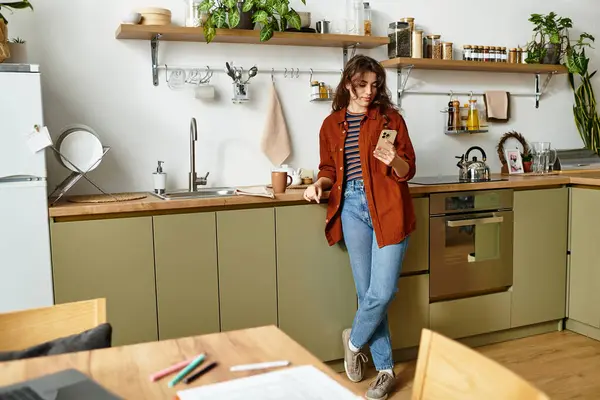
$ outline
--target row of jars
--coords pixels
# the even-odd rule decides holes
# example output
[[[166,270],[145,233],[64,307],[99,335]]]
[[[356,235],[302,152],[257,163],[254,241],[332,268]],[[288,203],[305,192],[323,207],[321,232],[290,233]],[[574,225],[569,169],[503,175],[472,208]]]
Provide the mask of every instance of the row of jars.
[[[506,47],[493,46],[463,45],[462,59],[466,61],[492,62],[515,63],[524,63],[527,56],[525,49],[521,48],[512,48],[508,50]]]
[[[388,58],[406,57],[407,58],[425,58],[453,60],[453,42],[442,42],[440,34],[431,34],[424,37],[423,35],[424,31],[420,29],[415,29],[414,17],[401,18],[398,22],[391,22],[388,27],[388,35],[389,39],[388,48]]]

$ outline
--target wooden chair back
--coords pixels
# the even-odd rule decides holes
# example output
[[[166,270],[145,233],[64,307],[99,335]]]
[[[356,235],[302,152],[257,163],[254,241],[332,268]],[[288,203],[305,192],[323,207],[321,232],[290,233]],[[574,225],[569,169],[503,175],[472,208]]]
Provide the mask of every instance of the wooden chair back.
[[[424,328],[421,337],[412,394],[412,400],[506,400],[549,400],[548,396],[510,370],[470,348],[458,342]]]
[[[49,307],[38,308],[0,314],[0,351],[7,351],[20,350],[62,337],[73,335],[95,327],[106,322],[106,299],[97,299],[56,305]]]

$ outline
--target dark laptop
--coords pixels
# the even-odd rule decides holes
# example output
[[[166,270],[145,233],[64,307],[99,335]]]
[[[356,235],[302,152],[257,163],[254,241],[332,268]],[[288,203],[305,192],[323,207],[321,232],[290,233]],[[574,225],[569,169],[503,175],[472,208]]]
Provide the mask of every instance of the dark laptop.
[[[25,381],[20,383],[4,387],[0,387],[0,400],[110,400],[123,400],[122,398],[114,395],[92,380],[84,374],[74,369],[68,369],[57,373],[46,375],[42,377]]]

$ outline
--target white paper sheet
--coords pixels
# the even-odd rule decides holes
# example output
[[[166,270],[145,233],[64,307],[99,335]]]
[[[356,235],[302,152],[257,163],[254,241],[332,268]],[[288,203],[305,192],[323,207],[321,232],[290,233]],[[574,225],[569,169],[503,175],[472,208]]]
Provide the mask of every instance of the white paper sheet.
[[[290,400],[356,400],[362,398],[357,396],[323,372],[310,365],[279,370],[252,376],[180,391],[177,394],[180,400],[218,399],[223,400],[246,400],[250,399],[273,400],[285,399]]]

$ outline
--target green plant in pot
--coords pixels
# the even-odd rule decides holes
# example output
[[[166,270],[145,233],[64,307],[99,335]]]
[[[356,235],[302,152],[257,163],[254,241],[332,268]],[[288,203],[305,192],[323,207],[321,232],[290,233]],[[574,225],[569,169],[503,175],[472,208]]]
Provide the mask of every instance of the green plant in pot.
[[[527,54],[526,63],[559,64],[561,61],[569,45],[568,29],[572,27],[572,20],[569,18],[559,17],[555,12],[551,12],[547,15],[539,14],[531,14],[529,21],[534,24],[533,35],[533,39],[526,45]]]
[[[209,43],[214,39],[217,29],[233,29],[238,27],[242,19],[251,16],[251,30],[256,23],[260,24],[260,41],[267,41],[272,38],[274,31],[284,31],[288,24],[297,29],[301,29],[301,22],[300,17],[296,11],[290,7],[289,0],[203,0],[200,5],[200,10],[208,13],[208,17],[204,27],[205,42]],[[305,4],[305,0],[300,0]]]
[[[533,156],[528,150],[527,152],[521,153],[522,161],[523,162],[524,172],[527,173],[532,171],[532,162]]]
[[[568,70],[568,76],[570,85],[574,93],[575,104],[573,108],[574,117],[577,128],[586,148],[600,154],[600,118],[598,114],[595,96],[591,80],[595,76],[597,71],[590,73],[588,68],[590,60],[587,56],[585,52],[586,47],[592,47],[591,45],[595,40],[594,36],[584,32],[575,43],[567,48],[565,58],[565,65]]]

